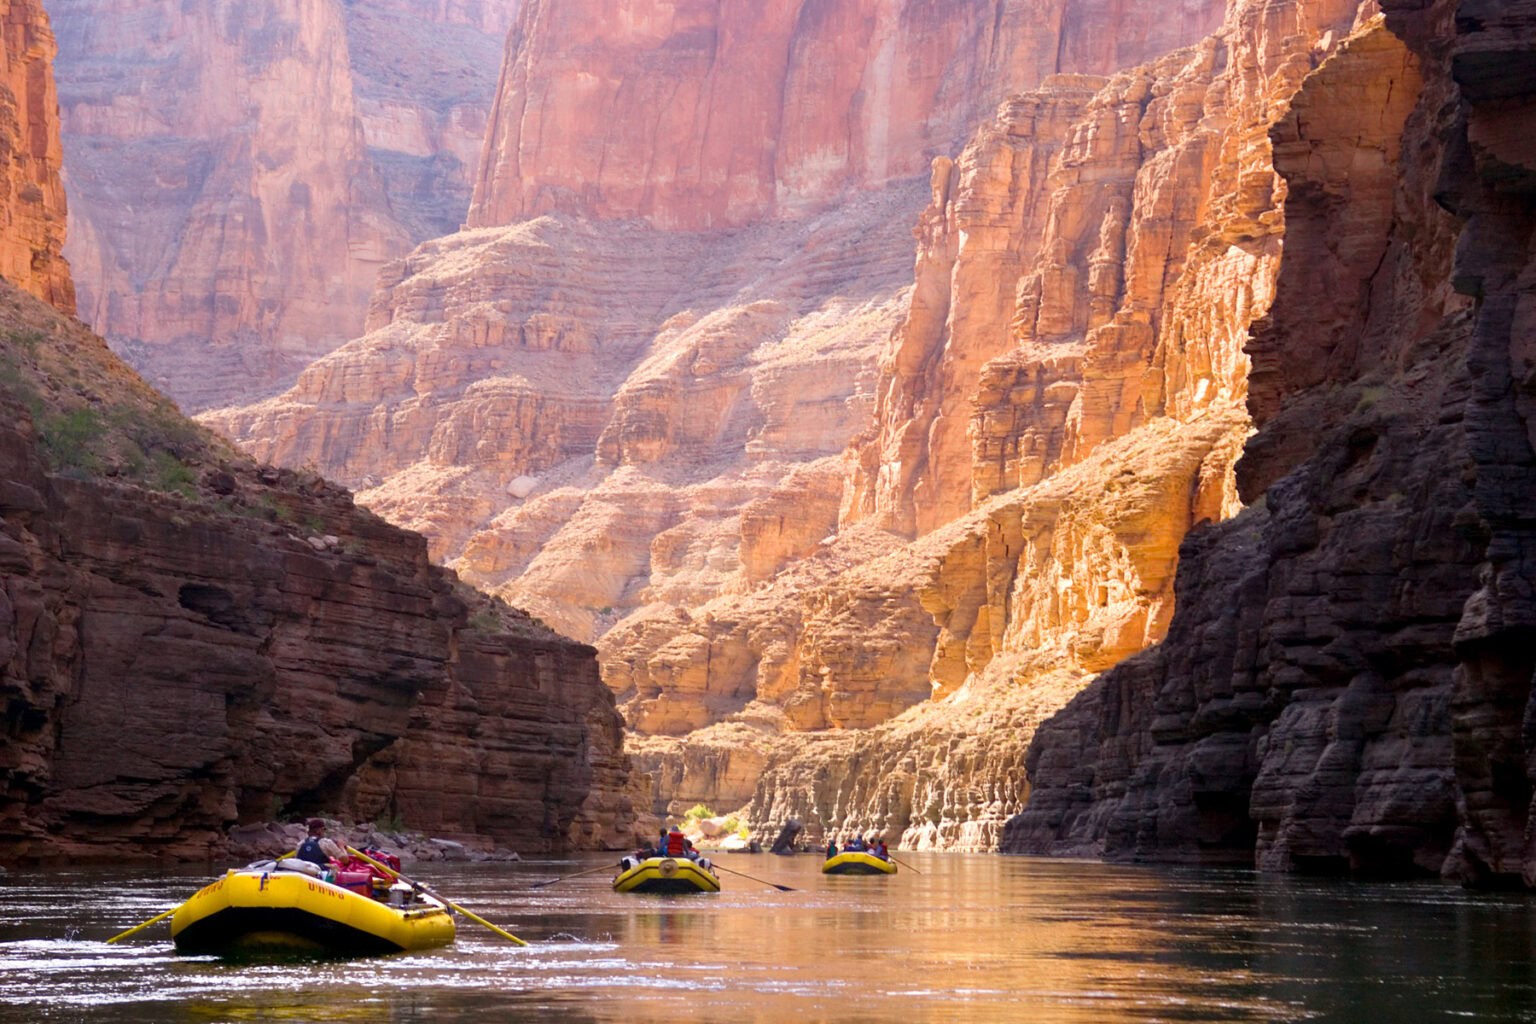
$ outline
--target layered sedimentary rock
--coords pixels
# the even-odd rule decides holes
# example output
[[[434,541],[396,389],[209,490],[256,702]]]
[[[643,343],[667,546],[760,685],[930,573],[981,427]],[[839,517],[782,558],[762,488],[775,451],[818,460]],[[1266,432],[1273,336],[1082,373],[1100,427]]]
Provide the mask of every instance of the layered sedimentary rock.
[[[185,5],[143,0],[102,3],[50,0],[62,48],[58,66],[73,225],[70,247],[81,295],[81,316],[184,407],[195,410],[268,395],[290,385],[304,365],[359,333],[379,268],[425,238],[457,229],[464,216],[506,26],[516,14],[516,0],[447,4],[401,0],[265,0],[256,6],[228,3]]]
[[[287,396],[206,419],[266,459],[314,466],[360,488],[370,507],[433,536],[433,555],[602,651],[605,676],[643,736],[635,745],[666,803],[745,803],[772,739],[787,731],[872,727],[932,697],[936,644],[943,697],[1003,647],[1009,575],[981,599],[970,580],[947,582],[928,608],[915,594],[938,550],[914,555],[894,522],[845,513],[845,447],[868,428],[886,339],[913,314],[911,222],[927,203],[938,248],[966,246],[962,287],[979,311],[951,349],[980,364],[1012,349],[1015,280],[1032,268],[1038,237],[1009,219],[1026,209],[1039,230],[1071,207],[1052,161],[1073,139],[1080,163],[1063,174],[1115,176],[1126,193],[1138,177],[1142,106],[1156,109],[1155,133],[1189,131],[1173,101],[1153,102],[1150,83],[1184,74],[1210,85],[1212,46],[1125,79],[1090,78],[1197,40],[1220,21],[1219,4],[1191,4],[1161,15],[1075,3],[1027,13],[1014,6],[939,5],[920,13],[877,2],[704,11],[654,3],[620,20],[527,3],[514,30],[470,230],[426,244],[386,274],[364,337],[313,365]],[[1223,514],[1231,504],[1228,467],[1243,424],[1223,413],[1173,445],[1180,501],[1159,521],[1116,541],[1073,526],[1041,561],[1101,565],[1106,577],[1091,587],[1097,650],[1137,649],[1167,624],[1165,563],[1191,519]],[[971,120],[1014,89],[1049,84],[1011,103],[942,183],[929,165],[935,152],[954,153]],[[1161,278],[1135,290],[1137,303],[1160,304]],[[927,270],[916,289],[949,288],[945,270]],[[1037,625],[1050,630],[1078,613],[1042,610]],[[1188,230],[1198,218],[1181,209],[1165,232]],[[1115,130],[1102,146],[1088,112]],[[1222,367],[1218,405],[1237,388]],[[1082,329],[1058,351],[1085,353]],[[632,117],[630,104],[648,104],[655,117]],[[925,237],[921,266],[939,267]]]
[[[909,844],[990,849],[1027,792],[1018,775],[1031,730],[1089,679],[1162,637],[1176,605],[1172,584],[1179,543],[1191,527],[1228,518],[1239,507],[1232,470],[1247,433],[1248,328],[1268,307],[1279,268],[1283,225],[1268,133],[1310,68],[1333,50],[1359,17],[1353,5],[1237,3],[1219,33],[1191,47],[1101,81],[1058,78],[1005,104],[954,164],[936,163],[932,204],[920,222],[918,272],[910,311],[883,361],[874,427],[857,444],[842,519],[920,536],[907,551],[945,546],[946,577],[937,584],[906,576],[939,629],[923,672],[938,700],[856,738],[785,744],[767,764],[750,816],[760,828],[789,813],[837,832],[875,829]],[[953,531],[967,522],[987,539],[957,544]]]
[[[187,6],[140,0],[103,5],[87,0],[52,0],[51,10],[61,42],[59,73],[69,184],[76,219],[70,249],[77,271],[81,315],[149,377],[190,410],[289,384],[301,367],[355,333],[379,266],[408,247],[409,238],[391,218],[357,121],[341,7],[332,0],[271,0],[253,8],[231,3]]]
[[[498,225],[556,210],[610,217],[640,216],[659,226],[693,229],[743,224],[824,201],[849,186],[876,186],[922,173],[930,157],[968,134],[976,118],[1006,96],[1055,72],[1106,73],[1159,55],[1209,32],[1220,20],[1222,5],[1212,0],[1187,0],[1154,8],[1111,0],[910,4],[894,0],[785,0],[749,5],[709,5],[647,0],[617,8],[539,0],[526,0],[511,36],[469,221],[474,226]]]
[[[1166,643],[1105,675],[1040,731],[1029,755],[1031,806],[1008,827],[1004,849],[1257,864],[1264,869],[1448,874],[1479,883],[1536,885],[1527,839],[1532,783],[1527,737],[1531,691],[1530,637],[1532,445],[1529,363],[1536,156],[1528,141],[1536,116],[1536,81],[1530,73],[1536,15],[1527,4],[1387,3],[1384,15],[1312,74],[1272,135],[1277,169],[1286,177],[1286,254],[1272,310],[1252,340],[1251,408],[1259,428],[1237,470],[1249,511],[1188,541],[1179,573],[1180,606]]]
[[[0,276],[67,313],[74,313],[75,297],[69,267],[62,254],[65,236],[66,202],[60,179],[62,160],[55,88],[51,63],[57,46],[42,4],[33,0],[7,0],[0,8],[0,20],[4,33],[4,63],[0,78],[0,165]]]
[[[0,298],[6,328],[0,444],[0,681],[7,741],[0,748],[0,858],[153,856],[200,857],[218,853],[229,826],[322,811],[362,820],[389,817],[444,836],[486,837],[527,851],[629,843],[634,816],[614,699],[600,681],[593,652],[468,589],[427,560],[425,541],[354,506],[350,495],[316,476],[257,465],[181,418],[84,328],[7,289]]]
[[[370,159],[380,177],[392,217],[403,225],[413,243],[459,230],[465,220],[508,30],[516,20],[520,0],[365,0],[343,4],[355,104]]]

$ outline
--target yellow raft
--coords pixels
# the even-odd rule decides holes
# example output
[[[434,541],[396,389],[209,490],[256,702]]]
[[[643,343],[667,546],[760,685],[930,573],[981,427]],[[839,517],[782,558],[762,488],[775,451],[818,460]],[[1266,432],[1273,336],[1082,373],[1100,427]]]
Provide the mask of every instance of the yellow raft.
[[[455,927],[447,908],[433,899],[399,908],[304,873],[276,870],[231,870],[222,878],[201,889],[176,910],[171,923],[172,938],[178,952],[222,954],[267,951],[318,952],[339,955],[391,953],[440,946],[454,941]]]
[[[612,882],[615,892],[669,893],[720,892],[720,884],[717,875],[706,867],[689,859],[680,857],[649,857],[641,860],[624,869]]]
[[[831,874],[870,875],[893,875],[898,871],[895,863],[866,852],[846,851],[827,859],[822,867],[822,873]]]

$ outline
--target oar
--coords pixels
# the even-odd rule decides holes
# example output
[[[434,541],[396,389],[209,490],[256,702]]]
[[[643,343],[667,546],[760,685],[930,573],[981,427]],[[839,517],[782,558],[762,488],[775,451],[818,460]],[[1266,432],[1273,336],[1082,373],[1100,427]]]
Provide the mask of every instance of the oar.
[[[605,864],[593,868],[533,884],[529,889],[535,889],[552,885],[558,882],[572,878],[579,877],[600,871],[607,870],[611,870],[611,865]]]
[[[107,940],[108,944],[115,943],[140,931],[174,914],[181,907],[178,905],[145,921],[138,925],[114,936]],[[291,851],[276,858],[278,860],[293,856],[297,851]]]
[[[887,855],[890,860],[899,865],[907,868],[914,873],[921,875],[923,873],[905,862],[901,861],[887,851]]]
[[[178,905],[145,921],[138,925],[108,939],[108,943],[115,943],[144,929],[174,914],[181,907]]]
[[[791,887],[775,883],[765,880],[725,867],[717,862],[712,862],[713,867],[763,884],[771,886],[781,891],[790,892],[799,891]]]
[[[348,852],[381,870],[388,876],[404,882],[419,892],[439,901],[456,912],[519,945],[526,946],[528,943],[418,883],[356,849],[347,846]]]

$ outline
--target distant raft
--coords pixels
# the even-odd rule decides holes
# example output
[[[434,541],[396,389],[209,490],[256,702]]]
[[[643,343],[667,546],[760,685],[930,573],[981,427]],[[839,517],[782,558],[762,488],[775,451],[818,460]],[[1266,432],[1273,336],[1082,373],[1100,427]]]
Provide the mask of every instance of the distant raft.
[[[846,851],[827,859],[820,870],[826,874],[867,875],[894,875],[897,871],[897,865],[893,862],[866,852]]]
[[[248,869],[229,873],[195,893],[175,913],[170,926],[177,953],[222,955],[267,952],[305,952],[344,956],[380,954],[423,949],[449,944],[455,937],[454,921],[444,905],[429,898],[402,907],[393,906],[343,886],[297,871]]]
[[[715,893],[720,891],[719,879],[706,862],[702,864],[683,857],[658,857],[638,859],[627,856],[621,864],[627,865],[613,881],[613,889],[617,892],[661,893]]]

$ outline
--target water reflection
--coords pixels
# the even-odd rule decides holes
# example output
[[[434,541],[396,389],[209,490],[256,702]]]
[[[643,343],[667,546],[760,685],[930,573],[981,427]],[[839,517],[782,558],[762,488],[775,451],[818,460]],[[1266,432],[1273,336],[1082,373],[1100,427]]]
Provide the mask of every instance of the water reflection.
[[[60,872],[0,878],[0,1022],[54,1020],[149,1022],[449,1022],[516,1019],[601,1022],[672,1019],[934,1021],[1025,1020],[1046,1024],[1121,1024],[1156,1021],[1536,1021],[1531,971],[1536,902],[1520,894],[1479,895],[1432,884],[1372,885],[1260,877],[1241,872],[1173,871],[995,857],[902,854],[919,871],[874,878],[820,876],[819,858],[729,857],[726,865],[798,888],[788,894],[735,877],[719,896],[614,895],[602,873],[531,891],[532,884],[600,861],[445,868],[430,875],[449,896],[535,943],[521,949],[461,919],[459,941],[447,950],[360,961],[243,965],[174,956],[162,924],[125,946],[107,946],[103,939],[191,894],[203,875]]]

